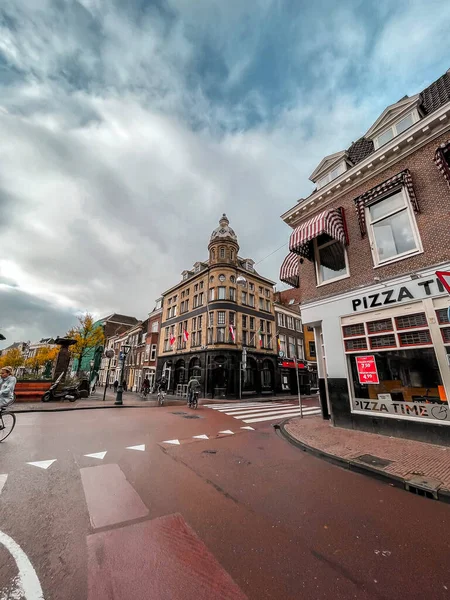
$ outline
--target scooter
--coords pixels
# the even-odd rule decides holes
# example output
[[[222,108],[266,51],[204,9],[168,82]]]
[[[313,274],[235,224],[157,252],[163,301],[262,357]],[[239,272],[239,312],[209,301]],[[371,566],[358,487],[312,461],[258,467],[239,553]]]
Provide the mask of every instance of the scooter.
[[[68,400],[71,402],[73,402],[80,398],[80,394],[77,385],[67,386],[58,391],[57,388],[64,374],[61,374],[51,387],[46,391],[41,400],[43,402],[55,401],[62,400]]]

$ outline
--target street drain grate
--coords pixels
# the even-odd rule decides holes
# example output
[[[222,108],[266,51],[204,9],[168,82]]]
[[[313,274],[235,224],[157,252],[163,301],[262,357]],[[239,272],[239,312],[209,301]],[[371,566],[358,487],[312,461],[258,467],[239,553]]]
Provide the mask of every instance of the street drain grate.
[[[173,412],[170,414],[179,415],[185,415],[188,413],[180,411],[175,411],[177,412]]]
[[[187,415],[183,416],[183,418],[188,419],[197,419],[201,418],[201,417],[194,415]]]
[[[394,462],[389,460],[385,459],[369,454],[365,454],[358,457],[356,457],[356,460],[375,467],[381,467],[383,468]]]
[[[205,450],[201,452],[204,454],[216,454],[217,452],[217,450]]]
[[[409,480],[405,481],[405,489],[408,491],[417,495],[432,499],[438,499],[438,491],[442,484],[442,482],[436,479],[422,477],[420,476],[412,476]]]

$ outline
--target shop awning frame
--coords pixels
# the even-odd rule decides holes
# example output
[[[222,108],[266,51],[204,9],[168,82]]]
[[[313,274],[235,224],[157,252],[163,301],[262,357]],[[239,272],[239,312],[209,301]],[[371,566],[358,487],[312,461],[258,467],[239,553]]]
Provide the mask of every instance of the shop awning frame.
[[[338,208],[321,212],[297,227],[291,235],[289,246],[291,252],[299,255],[311,261],[314,255],[313,246],[313,240],[320,235],[325,233],[335,240],[340,242],[345,245],[348,245],[348,237],[343,208]]]
[[[449,187],[450,187],[450,139],[446,143],[442,143],[436,150],[434,160],[439,170],[443,176],[446,180]]]

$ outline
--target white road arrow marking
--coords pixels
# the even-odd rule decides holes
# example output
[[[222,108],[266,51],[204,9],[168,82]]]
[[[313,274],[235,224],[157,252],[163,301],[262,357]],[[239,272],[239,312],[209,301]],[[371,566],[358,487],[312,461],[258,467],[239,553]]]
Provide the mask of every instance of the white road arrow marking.
[[[221,434],[235,434],[230,430],[225,430],[223,431],[218,432]]]
[[[26,600],[44,600],[42,589],[36,573],[30,561],[27,556],[18,544],[14,540],[0,530],[0,542],[9,552],[15,561],[18,571],[18,586],[15,591],[21,595],[15,597],[22,597]]]
[[[27,462],[27,464],[38,467],[42,469],[48,469],[55,461],[56,463],[56,459],[52,459],[52,460],[41,461],[33,462]]]
[[[145,451],[145,444],[141,444],[143,445],[132,446],[125,448],[128,449],[140,451]]]
[[[161,443],[164,443],[176,445],[180,445],[180,443],[178,439],[173,439],[175,440],[168,440]]]
[[[203,434],[199,435],[193,436],[193,438],[198,439],[209,439],[207,435],[206,434]]]
[[[0,493],[1,493],[4,486],[8,477],[8,475],[6,474],[0,474]]]
[[[105,456],[107,453],[107,451],[103,451],[101,452],[84,455],[86,457],[90,457],[99,459],[103,460]]]
[[[254,431],[255,429],[253,427],[249,426],[244,426],[240,428],[246,430],[250,430]]]

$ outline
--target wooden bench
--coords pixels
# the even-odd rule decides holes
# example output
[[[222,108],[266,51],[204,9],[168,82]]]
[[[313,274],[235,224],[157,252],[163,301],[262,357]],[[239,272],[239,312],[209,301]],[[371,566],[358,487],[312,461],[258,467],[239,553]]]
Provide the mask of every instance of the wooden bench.
[[[18,381],[15,388],[16,402],[33,402],[40,401],[45,392],[51,387],[53,381],[42,381],[25,380],[21,381]]]

